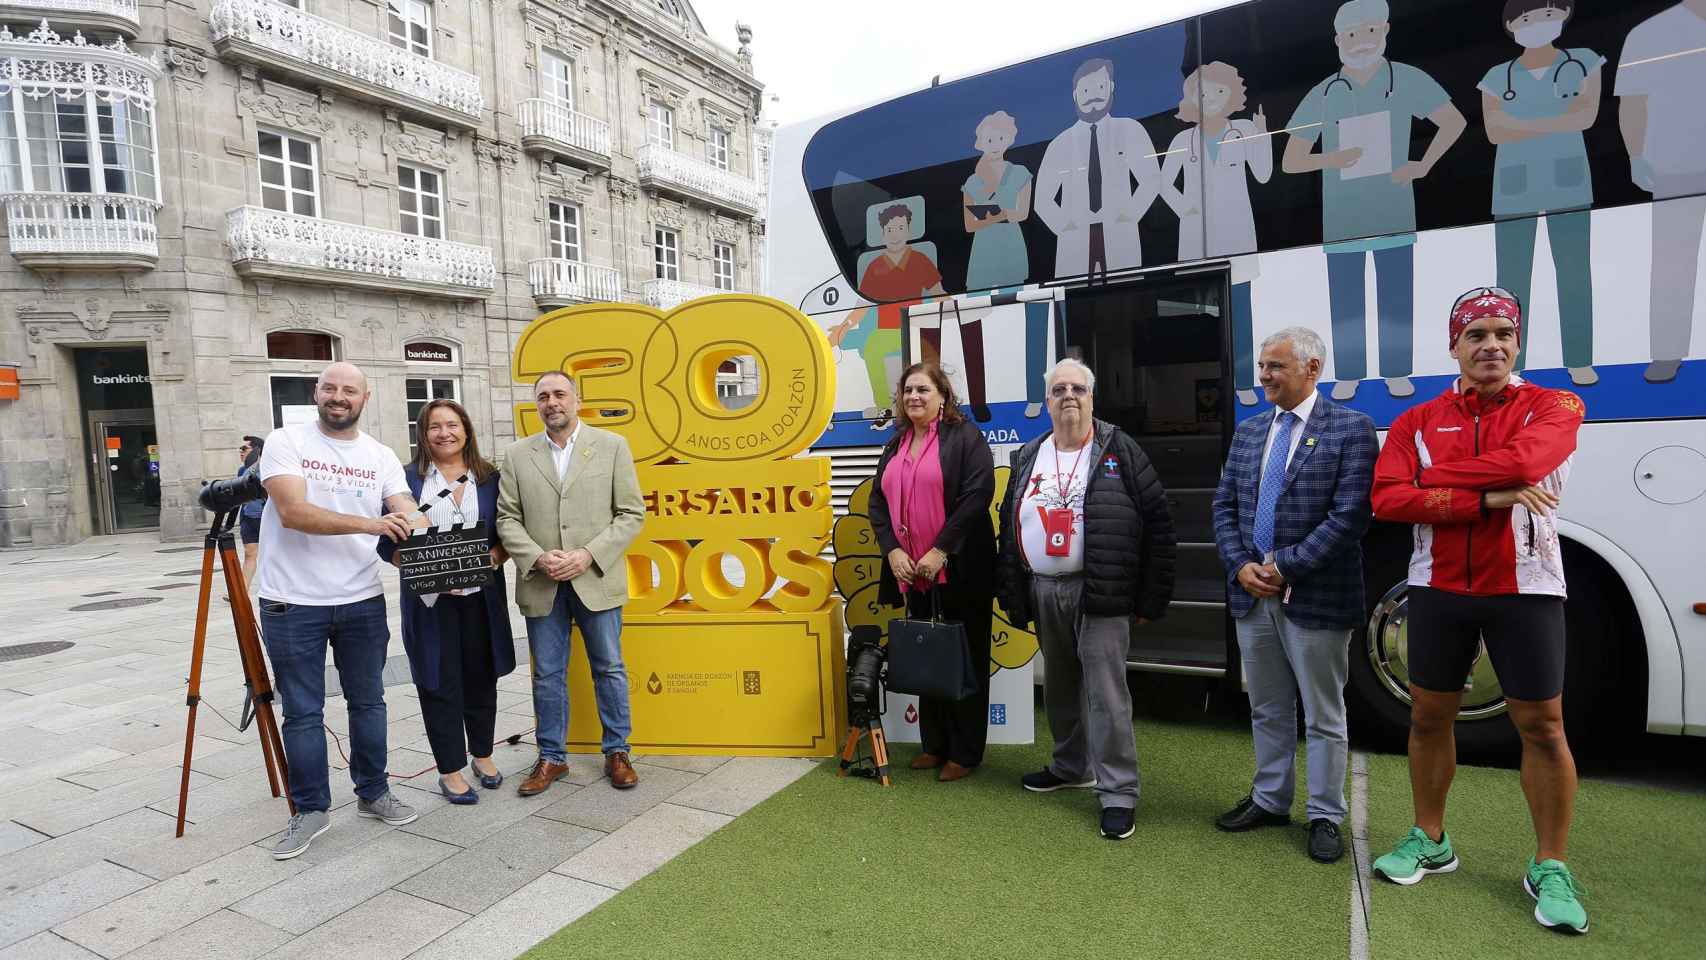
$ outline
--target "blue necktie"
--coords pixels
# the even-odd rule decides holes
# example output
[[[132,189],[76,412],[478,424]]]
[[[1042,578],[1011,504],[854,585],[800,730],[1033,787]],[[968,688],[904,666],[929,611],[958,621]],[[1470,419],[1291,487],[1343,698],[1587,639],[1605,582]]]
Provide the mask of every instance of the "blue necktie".
[[[1259,488],[1253,530],[1253,541],[1256,552],[1264,558],[1274,550],[1275,518],[1277,502],[1281,494],[1289,455],[1291,437],[1298,418],[1291,411],[1279,411],[1279,420],[1272,444],[1266,460]]]

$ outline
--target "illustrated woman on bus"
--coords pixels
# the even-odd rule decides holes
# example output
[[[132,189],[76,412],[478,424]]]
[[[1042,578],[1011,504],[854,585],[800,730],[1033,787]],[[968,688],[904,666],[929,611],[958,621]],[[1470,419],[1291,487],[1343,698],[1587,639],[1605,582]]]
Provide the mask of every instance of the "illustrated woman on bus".
[[[1333,346],[1334,400],[1352,399],[1367,370],[1365,261],[1372,255],[1375,264],[1380,349],[1379,370],[1393,398],[1413,395],[1414,246],[1417,228],[1413,182],[1428,175],[1465,129],[1467,122],[1440,84],[1419,68],[1386,59],[1390,15],[1387,0],[1351,0],[1338,8],[1332,26],[1342,68],[1312,87],[1285,126],[1290,134],[1281,163],[1287,174],[1319,172]],[[1410,159],[1412,120],[1424,117],[1437,128],[1419,161]]]
[[[1587,48],[1559,48],[1555,43],[1573,12],[1575,0],[1507,0],[1501,17],[1504,27],[1523,52],[1489,70],[1479,84],[1486,135],[1496,149],[1492,204],[1495,226],[1498,285],[1512,292],[1520,303],[1528,305],[1539,220],[1546,222],[1556,275],[1564,362],[1575,385],[1591,385],[1599,379],[1593,368],[1593,322],[1589,208],[1594,196],[1583,132],[1595,123],[1600,107],[1603,57]],[[1516,362],[1519,370],[1524,367],[1526,343]]]
[[[1218,61],[1203,65],[1185,78],[1177,118],[1192,125],[1177,135],[1169,146],[1161,175],[1161,196],[1180,218],[1178,260],[1183,262],[1213,257],[1231,257],[1234,383],[1241,403],[1248,406],[1256,404],[1251,282],[1257,275],[1257,241],[1247,177],[1266,184],[1273,173],[1273,149],[1264,112],[1259,107],[1250,119],[1231,119],[1248,103],[1244,81],[1235,67]]]
[[[1030,216],[1033,180],[1028,169],[1005,159],[1005,153],[1016,140],[1018,130],[1014,118],[1002,110],[984,117],[977,125],[974,144],[980,155],[974,171],[961,187],[965,229],[973,237],[966,282],[968,292],[1024,284],[1029,272],[1027,247],[1019,224]]]

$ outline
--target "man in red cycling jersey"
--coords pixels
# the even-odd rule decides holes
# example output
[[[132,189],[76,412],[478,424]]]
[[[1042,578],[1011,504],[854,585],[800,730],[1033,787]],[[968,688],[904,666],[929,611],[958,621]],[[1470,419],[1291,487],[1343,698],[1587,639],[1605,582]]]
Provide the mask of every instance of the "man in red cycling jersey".
[[[1413,703],[1408,753],[1416,824],[1391,852],[1373,862],[1373,871],[1398,884],[1413,885],[1431,873],[1450,873],[1459,865],[1443,826],[1446,797],[1455,771],[1454,723],[1478,643],[1484,640],[1522,742],[1522,783],[1537,836],[1537,850],[1522,884],[1536,902],[1535,919],[1550,929],[1583,934],[1589,927],[1578,887],[1564,861],[1578,778],[1565,736],[1561,703],[1565,661],[1564,574],[1555,518],[1585,410],[1575,394],[1530,384],[1511,372],[1521,344],[1521,309],[1514,296],[1498,288],[1479,288],[1457,299],[1450,316],[1450,347],[1461,373],[1446,393],[1402,413],[1392,425],[1376,464],[1372,498],[1376,518],[1414,524],[1414,547],[1409,570],[1408,662]]]

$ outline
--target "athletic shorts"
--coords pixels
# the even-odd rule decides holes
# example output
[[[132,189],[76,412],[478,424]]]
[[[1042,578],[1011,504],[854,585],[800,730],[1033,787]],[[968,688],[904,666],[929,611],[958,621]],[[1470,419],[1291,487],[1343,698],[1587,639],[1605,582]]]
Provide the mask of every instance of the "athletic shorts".
[[[1408,669],[1411,683],[1423,689],[1443,693],[1461,693],[1475,656],[1478,642],[1482,639],[1506,697],[1525,701],[1542,701],[1561,695],[1565,670],[1565,622],[1563,597],[1537,595],[1470,596],[1432,588],[1412,586],[1408,595]]]
[[[261,518],[257,517],[252,518],[245,515],[240,517],[240,533],[243,544],[258,544],[260,538]]]

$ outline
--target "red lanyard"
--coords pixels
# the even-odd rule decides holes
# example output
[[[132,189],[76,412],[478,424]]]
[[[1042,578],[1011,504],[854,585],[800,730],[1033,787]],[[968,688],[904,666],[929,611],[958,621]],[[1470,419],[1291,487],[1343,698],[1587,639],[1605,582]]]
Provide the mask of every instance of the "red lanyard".
[[[1064,504],[1070,502],[1070,485],[1075,479],[1077,469],[1084,452],[1088,447],[1092,438],[1093,431],[1087,433],[1076,454],[1071,470],[1066,476],[1066,482],[1062,482],[1059,470],[1059,451],[1057,443],[1054,448],[1056,467],[1057,488]]]
[[[909,461],[913,466],[906,486],[902,489],[900,534],[904,536],[909,535],[909,508],[917,487],[919,466],[938,440],[939,433],[933,431],[919,452],[917,457]],[[906,458],[914,437],[908,434],[899,453],[901,457]]]

